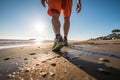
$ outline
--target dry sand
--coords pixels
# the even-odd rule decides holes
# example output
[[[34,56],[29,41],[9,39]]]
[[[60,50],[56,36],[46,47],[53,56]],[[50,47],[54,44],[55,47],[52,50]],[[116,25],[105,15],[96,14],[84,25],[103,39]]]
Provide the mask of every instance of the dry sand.
[[[0,80],[120,80],[120,75],[119,77],[120,71],[120,44],[113,44],[117,41],[112,41],[112,44],[110,41],[103,43],[96,41],[102,45],[94,44],[95,45],[87,44],[79,44],[79,42],[71,45],[67,47],[62,48],[61,51],[62,52],[55,52],[51,51],[51,44],[47,44],[35,45],[23,47],[14,48],[4,49],[0,50]],[[107,44],[104,43],[108,42],[107,43]]]

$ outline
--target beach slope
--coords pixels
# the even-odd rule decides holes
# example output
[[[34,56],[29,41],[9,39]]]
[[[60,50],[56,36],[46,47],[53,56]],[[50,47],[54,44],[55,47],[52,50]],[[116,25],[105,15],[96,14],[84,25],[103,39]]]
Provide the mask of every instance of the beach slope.
[[[120,45],[102,45],[91,45],[86,44],[70,45],[72,46],[62,48],[61,52],[55,52],[51,51],[51,44],[40,44],[42,45],[37,45],[22,47],[13,48],[5,49],[1,49],[0,52],[0,80],[120,80],[119,74],[120,72],[120,63],[119,52],[120,54],[118,47],[120,47]],[[113,50],[108,50],[112,47]]]

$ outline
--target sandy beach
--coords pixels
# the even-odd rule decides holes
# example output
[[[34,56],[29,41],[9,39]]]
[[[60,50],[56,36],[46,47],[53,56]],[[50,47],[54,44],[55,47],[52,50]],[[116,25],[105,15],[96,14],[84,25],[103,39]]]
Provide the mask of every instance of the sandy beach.
[[[73,42],[67,47],[63,47],[60,52],[53,52],[51,49],[52,44],[45,44],[35,45],[20,47],[5,49],[1,49],[0,52],[0,80],[120,80],[120,75],[119,77],[120,71],[120,40],[116,40],[118,41],[95,41],[77,42]]]

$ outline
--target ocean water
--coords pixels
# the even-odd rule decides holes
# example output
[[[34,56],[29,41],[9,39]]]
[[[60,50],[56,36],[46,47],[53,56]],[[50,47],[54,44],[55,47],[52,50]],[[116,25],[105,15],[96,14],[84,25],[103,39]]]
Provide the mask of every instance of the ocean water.
[[[0,49],[8,48],[17,47],[24,46],[31,45],[36,43],[35,40],[23,40],[9,39],[0,39]]]

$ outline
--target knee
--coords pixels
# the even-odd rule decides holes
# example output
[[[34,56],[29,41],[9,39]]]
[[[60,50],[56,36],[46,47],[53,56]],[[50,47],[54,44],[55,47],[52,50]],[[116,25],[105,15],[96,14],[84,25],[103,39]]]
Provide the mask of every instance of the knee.
[[[52,22],[60,21],[59,20],[59,16],[55,14],[53,14],[52,17]]]
[[[59,14],[56,10],[52,10],[52,19],[59,19],[60,13]]]
[[[60,17],[52,16],[52,21],[56,20],[55,21],[57,20],[58,22],[59,18]]]

